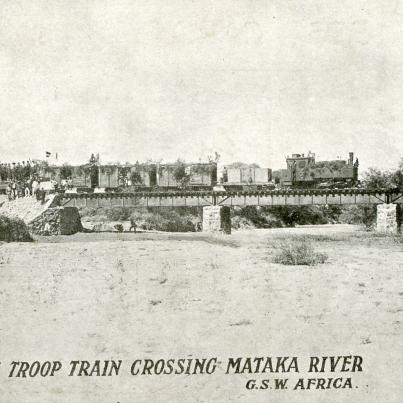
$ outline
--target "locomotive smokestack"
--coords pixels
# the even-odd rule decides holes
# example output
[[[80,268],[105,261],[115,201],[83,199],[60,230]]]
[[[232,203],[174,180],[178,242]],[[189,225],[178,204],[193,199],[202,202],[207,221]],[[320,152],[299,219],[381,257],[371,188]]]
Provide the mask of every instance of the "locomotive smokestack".
[[[354,153],[353,152],[349,152],[349,165],[353,165],[354,155]]]

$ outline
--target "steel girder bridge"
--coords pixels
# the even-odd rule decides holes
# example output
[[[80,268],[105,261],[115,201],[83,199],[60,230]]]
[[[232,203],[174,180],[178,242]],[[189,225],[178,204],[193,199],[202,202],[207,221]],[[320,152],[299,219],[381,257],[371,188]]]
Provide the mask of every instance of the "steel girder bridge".
[[[59,204],[64,206],[85,207],[136,207],[179,207],[183,206],[196,207],[201,207],[214,205],[225,206],[298,206],[323,205],[379,204],[403,203],[403,193],[396,189],[378,189],[374,190],[362,189],[329,189],[325,190],[299,189],[297,190],[272,190],[250,191],[225,191],[221,192],[209,191],[187,191],[141,192],[126,193],[122,192],[96,193],[60,193],[59,198]]]

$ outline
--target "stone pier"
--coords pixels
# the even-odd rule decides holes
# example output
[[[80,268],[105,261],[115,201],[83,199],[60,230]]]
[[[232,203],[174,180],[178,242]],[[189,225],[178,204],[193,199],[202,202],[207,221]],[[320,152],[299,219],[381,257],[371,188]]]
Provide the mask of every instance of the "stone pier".
[[[231,219],[230,208],[226,206],[204,206],[203,209],[203,232],[221,232],[227,234],[231,234]]]
[[[74,207],[56,207],[54,208],[49,208],[39,216],[29,223],[30,230],[37,235],[69,235],[74,234],[77,232],[81,232],[83,229],[78,209]]]
[[[392,234],[396,234],[400,232],[400,206],[397,204],[378,204],[377,207],[377,224],[376,229],[378,232]]]

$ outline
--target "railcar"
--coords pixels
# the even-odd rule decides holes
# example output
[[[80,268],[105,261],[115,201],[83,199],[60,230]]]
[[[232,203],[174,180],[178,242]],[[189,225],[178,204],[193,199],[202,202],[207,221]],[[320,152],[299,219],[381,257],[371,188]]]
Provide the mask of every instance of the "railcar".
[[[228,168],[224,167],[223,174],[223,185],[225,190],[254,190],[273,189],[274,185],[272,181],[272,170],[269,168],[249,167],[235,168]]]
[[[192,190],[207,190],[212,188],[217,182],[217,163],[194,163],[168,164],[158,165],[156,174],[157,178],[156,182],[159,189],[164,190],[171,190],[188,188]]]

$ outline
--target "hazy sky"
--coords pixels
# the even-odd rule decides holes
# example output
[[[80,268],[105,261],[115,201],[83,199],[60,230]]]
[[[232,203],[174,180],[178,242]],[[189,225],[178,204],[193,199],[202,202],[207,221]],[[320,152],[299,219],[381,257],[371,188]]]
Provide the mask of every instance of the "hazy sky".
[[[173,161],[179,157],[190,162],[219,151],[223,162],[239,160],[277,168],[285,166],[284,156],[291,153],[313,151],[322,159],[347,158],[348,151],[355,151],[363,169],[369,166],[394,168],[403,154],[403,2],[390,0],[367,1],[301,1],[251,1],[179,1],[175,0],[119,1],[87,0],[33,1],[0,1],[0,127],[1,139],[0,160],[9,161],[43,157],[45,151],[58,152],[61,161],[83,163],[92,152],[99,152],[103,161],[143,161],[149,158]]]

